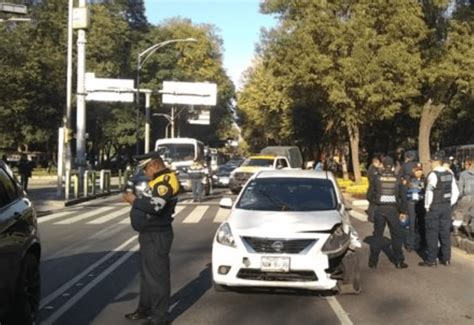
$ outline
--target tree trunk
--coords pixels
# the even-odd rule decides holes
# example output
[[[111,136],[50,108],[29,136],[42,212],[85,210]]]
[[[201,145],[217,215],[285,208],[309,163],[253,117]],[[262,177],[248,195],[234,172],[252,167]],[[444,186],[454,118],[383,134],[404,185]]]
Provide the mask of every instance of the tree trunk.
[[[343,180],[347,180],[349,179],[348,172],[347,163],[345,158],[344,149],[340,154],[340,158],[342,169],[342,174]]]
[[[439,116],[441,112],[445,106],[445,104],[433,105],[431,98],[424,105],[422,110],[419,128],[418,143],[418,148],[420,161],[423,166],[423,171],[425,175],[429,172],[430,168],[429,164],[430,156],[430,135],[432,127]]]
[[[353,166],[354,178],[355,184],[360,184],[361,182],[361,175],[359,157],[359,144],[360,138],[359,129],[357,125],[348,125],[348,130],[351,150],[352,166]]]

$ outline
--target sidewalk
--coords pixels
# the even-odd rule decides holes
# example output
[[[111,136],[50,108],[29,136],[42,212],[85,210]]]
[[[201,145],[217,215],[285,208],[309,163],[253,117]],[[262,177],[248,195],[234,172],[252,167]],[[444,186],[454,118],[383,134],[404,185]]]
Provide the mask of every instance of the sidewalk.
[[[343,192],[344,199],[352,206],[353,211],[355,211],[358,215],[362,215],[366,216],[366,211],[368,207],[368,201],[354,198],[346,192]],[[452,235],[452,246],[461,250],[469,254],[474,254],[474,241],[472,241],[467,238],[461,238],[458,244]]]
[[[62,195],[58,195],[56,177],[50,176],[44,177],[34,177],[30,178],[28,186],[28,197],[33,203],[36,209],[38,216],[40,216],[51,213],[55,211],[63,209],[68,206],[82,202],[92,200],[96,198],[118,193],[118,180],[114,180],[115,177],[112,178],[112,182],[111,191],[108,193],[102,193],[95,196],[84,198],[74,199],[70,197],[68,201],[64,197],[64,192]],[[72,197],[73,193],[70,193]]]

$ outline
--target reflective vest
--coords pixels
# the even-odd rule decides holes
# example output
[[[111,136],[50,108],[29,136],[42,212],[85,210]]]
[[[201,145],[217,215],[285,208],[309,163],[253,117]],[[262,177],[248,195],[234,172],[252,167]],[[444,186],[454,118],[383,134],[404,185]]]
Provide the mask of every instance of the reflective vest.
[[[441,172],[433,171],[437,177],[437,184],[433,191],[433,204],[437,204],[448,203],[450,204],[451,200],[452,185],[453,177],[452,173],[448,171]]]
[[[424,196],[424,186],[425,188],[424,182],[422,179],[410,178],[407,184],[407,200],[412,201],[418,201],[423,200]]]
[[[377,175],[377,185],[376,200],[377,204],[382,205],[396,205],[397,201],[396,194],[398,183],[397,177],[395,175],[392,171],[384,171]]]

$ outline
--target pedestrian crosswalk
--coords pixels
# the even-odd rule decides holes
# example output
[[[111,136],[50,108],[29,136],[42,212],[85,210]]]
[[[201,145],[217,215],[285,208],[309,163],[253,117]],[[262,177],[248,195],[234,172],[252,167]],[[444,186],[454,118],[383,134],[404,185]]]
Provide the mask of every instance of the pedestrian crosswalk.
[[[73,209],[59,212],[39,218],[38,223],[46,225],[55,225],[59,226],[74,225],[98,225],[109,224],[130,225],[130,220],[129,216],[130,210],[130,206],[124,202],[116,202],[98,207],[90,206],[76,207]],[[186,202],[181,202],[175,209],[174,223],[180,223],[189,225],[203,223],[220,223],[226,220],[231,210],[221,208],[214,202],[194,204],[186,204]]]

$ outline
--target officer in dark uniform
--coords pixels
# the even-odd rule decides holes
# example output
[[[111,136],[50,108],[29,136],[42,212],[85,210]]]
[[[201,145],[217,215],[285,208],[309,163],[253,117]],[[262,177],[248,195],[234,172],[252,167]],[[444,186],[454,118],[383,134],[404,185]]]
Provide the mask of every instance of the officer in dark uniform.
[[[177,176],[167,168],[157,152],[152,152],[135,158],[139,160],[138,168],[143,168],[149,182],[141,198],[130,192],[123,193],[123,199],[132,205],[130,215],[132,228],[139,233],[140,255],[140,296],[138,308],[133,312],[124,316],[131,320],[148,319],[144,324],[170,324],[168,309],[170,297],[170,265],[169,254],[173,239],[172,223],[174,210],[177,203],[177,196],[179,189],[179,182]]]
[[[410,176],[402,178],[402,191],[401,195],[402,203],[402,212],[408,216],[408,232],[406,237],[405,246],[407,251],[417,250],[418,251],[424,241],[424,217],[425,211],[424,206],[425,178],[423,177],[422,164],[418,163],[413,168]],[[423,224],[423,228],[419,226]]]
[[[367,171],[368,185],[368,192],[372,191],[372,189],[377,179],[377,176],[379,171],[382,167],[383,166],[381,162],[381,154],[375,154],[373,158],[372,159],[372,163],[369,167]],[[369,204],[368,208],[366,212],[368,216],[368,221],[373,223],[374,222],[374,218],[375,204],[376,204],[375,199],[375,197],[373,201],[369,200]]]
[[[443,156],[439,154],[434,154],[431,159],[431,165],[432,171],[428,174],[427,179],[425,198],[425,203],[426,214],[425,219],[427,250],[427,258],[418,265],[430,267],[436,266],[436,260],[439,252],[439,259],[440,263],[447,266],[450,265],[451,255],[451,240],[450,235],[452,206],[455,204],[459,196],[459,191],[453,173],[449,170],[443,167]],[[438,240],[442,246],[438,251]]]
[[[378,262],[378,258],[383,244],[383,235],[386,223],[388,225],[391,237],[391,244],[394,255],[394,262],[396,267],[402,269],[409,267],[404,261],[404,256],[402,250],[402,231],[400,223],[401,202],[400,197],[400,180],[396,175],[394,171],[394,164],[392,158],[385,156],[382,161],[383,167],[377,175],[376,181],[368,195],[370,201],[375,202],[374,231],[373,236],[373,241],[370,247],[369,268],[376,268]]]

